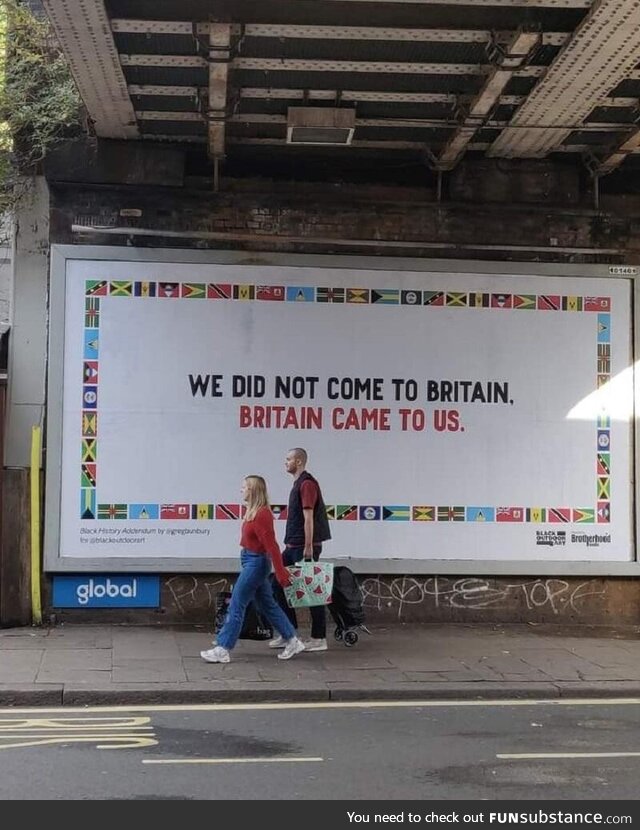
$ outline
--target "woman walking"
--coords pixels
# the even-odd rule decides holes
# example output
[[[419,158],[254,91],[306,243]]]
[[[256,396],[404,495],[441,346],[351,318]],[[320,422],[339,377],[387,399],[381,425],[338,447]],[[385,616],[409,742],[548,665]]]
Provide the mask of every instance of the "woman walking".
[[[281,552],[275,537],[274,522],[269,502],[265,480],[261,476],[251,475],[243,479],[242,496],[247,507],[241,534],[241,570],[233,590],[226,620],[217,637],[217,644],[211,649],[201,652],[201,658],[210,663],[229,663],[230,651],[234,648],[241,632],[246,610],[250,602],[254,599],[258,611],[267,620],[286,642],[284,650],[276,656],[280,659],[287,660],[304,650],[304,643],[296,636],[296,631],[274,599],[271,585],[268,578],[273,564],[277,581],[283,588],[290,584],[290,576],[283,564]]]

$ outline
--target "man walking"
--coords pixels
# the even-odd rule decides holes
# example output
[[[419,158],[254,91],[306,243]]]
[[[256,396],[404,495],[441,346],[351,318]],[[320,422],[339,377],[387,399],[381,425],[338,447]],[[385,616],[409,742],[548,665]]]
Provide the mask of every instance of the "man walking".
[[[307,452],[301,448],[294,448],[288,451],[285,460],[286,471],[294,477],[289,499],[284,544],[283,560],[285,566],[293,565],[304,559],[308,561],[318,561],[322,550],[322,543],[330,539],[331,535],[324,502],[318,481],[306,470]],[[311,617],[311,639],[305,642],[305,651],[327,651],[326,632],[326,606],[313,606],[309,609]],[[295,610],[289,607],[280,586],[274,585],[274,596],[293,625],[297,630],[297,619]],[[285,642],[280,636],[269,642],[270,648],[280,648],[285,646]]]

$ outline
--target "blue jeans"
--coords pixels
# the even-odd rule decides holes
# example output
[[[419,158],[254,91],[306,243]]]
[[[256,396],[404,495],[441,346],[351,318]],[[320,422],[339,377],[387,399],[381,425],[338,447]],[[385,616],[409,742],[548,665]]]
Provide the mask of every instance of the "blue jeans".
[[[226,620],[217,637],[217,644],[228,650],[233,649],[240,635],[246,611],[251,600],[255,600],[257,610],[281,635],[286,641],[296,636],[296,631],[275,600],[269,578],[271,563],[267,554],[259,554],[243,549],[241,553],[241,570],[232,593]]]
[[[311,639],[326,639],[326,606],[311,606],[309,610],[311,621]],[[296,612],[288,605],[282,589],[279,585],[274,584],[274,595],[280,607],[286,615],[291,625],[297,630],[298,625]],[[304,546],[292,546],[285,548],[283,555],[283,563],[288,566],[301,562],[304,557]],[[313,560],[318,561],[322,551],[322,544],[313,544]]]

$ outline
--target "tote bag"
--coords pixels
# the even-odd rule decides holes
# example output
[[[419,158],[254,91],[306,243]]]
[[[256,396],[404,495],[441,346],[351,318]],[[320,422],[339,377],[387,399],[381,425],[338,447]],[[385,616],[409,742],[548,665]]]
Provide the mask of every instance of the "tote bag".
[[[289,607],[296,608],[327,605],[331,602],[331,594],[333,586],[333,564],[326,562],[304,562],[288,567],[291,578],[291,585],[283,589]]]

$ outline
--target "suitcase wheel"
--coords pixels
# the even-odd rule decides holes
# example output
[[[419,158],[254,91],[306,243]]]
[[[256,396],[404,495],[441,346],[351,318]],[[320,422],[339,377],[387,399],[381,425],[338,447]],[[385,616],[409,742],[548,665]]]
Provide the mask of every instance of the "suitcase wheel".
[[[343,640],[343,629],[339,626],[335,628],[334,635],[334,639],[339,642]]]
[[[343,636],[344,646],[351,647],[357,643],[359,638],[357,632],[353,631],[345,631]]]

